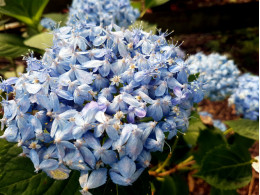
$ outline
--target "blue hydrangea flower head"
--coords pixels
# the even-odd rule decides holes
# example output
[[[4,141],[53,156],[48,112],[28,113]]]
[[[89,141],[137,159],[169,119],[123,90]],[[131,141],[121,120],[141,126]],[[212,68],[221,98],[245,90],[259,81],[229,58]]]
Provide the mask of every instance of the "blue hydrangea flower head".
[[[69,17],[67,24],[70,25],[74,25],[77,23],[83,23],[81,22],[92,23],[98,25],[109,26],[112,22],[122,27],[127,27],[133,23],[138,18],[140,14],[138,9],[134,9],[131,5],[129,0],[113,0],[115,1],[107,0],[73,0],[72,7],[71,5]]]
[[[51,30],[55,29],[56,25],[57,25],[55,21],[49,18],[43,18],[40,22],[41,25],[45,28],[49,30]]]
[[[239,71],[235,64],[234,64],[233,60],[228,60],[226,56],[215,53],[211,54],[207,56],[202,53],[198,53],[190,56],[186,61],[186,63],[190,64],[190,70],[192,74],[199,73],[199,80],[203,83],[205,83],[204,88],[206,97],[214,101],[222,100],[231,95],[237,86],[237,78],[239,75]]]
[[[228,100],[230,105],[234,103],[236,108],[237,114],[243,115],[243,119],[244,118],[252,120],[258,120],[259,118],[259,77],[247,73],[242,75],[238,78],[238,86],[237,88]]]
[[[36,172],[43,171],[55,179],[67,179],[71,170],[81,171],[80,182],[82,189],[82,194],[90,194],[89,190],[103,185],[109,175],[113,182],[124,186],[132,184],[149,165],[151,160],[151,152],[162,151],[166,140],[174,137],[178,131],[184,132],[188,129],[190,113],[193,103],[197,103],[203,99],[203,84],[198,81],[189,82],[188,78],[190,74],[188,66],[175,50],[176,46],[167,43],[165,34],[154,35],[139,28],[128,30],[122,29],[113,23],[105,28],[89,24],[83,24],[78,27],[68,26],[53,30],[54,37],[53,46],[47,49],[42,59],[38,60],[31,55],[25,58],[28,64],[27,71],[18,78],[11,78],[1,83],[0,88],[7,93],[13,92],[14,98],[9,100],[5,99],[1,102],[4,112],[2,127],[7,126],[2,137],[11,142],[17,142],[23,149],[23,153],[30,158],[34,165]]]

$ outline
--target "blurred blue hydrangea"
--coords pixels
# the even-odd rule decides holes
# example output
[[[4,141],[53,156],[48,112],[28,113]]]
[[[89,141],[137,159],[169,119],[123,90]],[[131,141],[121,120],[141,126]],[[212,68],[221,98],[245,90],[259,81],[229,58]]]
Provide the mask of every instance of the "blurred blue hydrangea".
[[[7,127],[2,137],[11,142],[17,142],[23,149],[23,153],[32,160],[36,172],[40,170],[44,171],[51,177],[55,179],[66,179],[69,175],[70,170],[78,170],[82,173],[79,179],[83,194],[88,193],[88,190],[101,186],[106,182],[108,172],[114,183],[125,186],[130,185],[136,180],[145,168],[149,166],[151,158],[151,152],[163,151],[165,140],[173,138],[179,132],[185,132],[189,124],[189,118],[193,102],[197,103],[203,99],[202,84],[197,81],[188,82],[189,72],[188,66],[177,54],[175,46],[167,43],[164,32],[157,35],[145,32],[138,28],[131,30],[122,29],[113,23],[105,28],[89,24],[82,24],[76,27],[62,27],[53,31],[54,39],[52,48],[48,49],[40,61],[32,56],[27,57],[27,73],[23,74],[17,79],[12,79],[2,82],[1,89],[8,92],[13,91],[14,99],[3,99],[2,104],[5,113],[1,120],[2,128]]]
[[[107,26],[114,23],[121,27],[127,27],[133,23],[138,18],[140,14],[138,9],[134,9],[131,5],[129,0],[113,0],[115,1],[107,0],[73,0],[72,6],[71,6],[69,14],[69,18],[67,24],[72,26],[78,23],[85,22],[94,24],[98,25]]]
[[[236,110],[238,114],[242,114],[244,118],[254,120],[258,120],[259,118],[259,78],[258,76],[254,76],[247,73],[248,74],[244,74],[238,78],[238,87],[228,100],[230,105],[235,103]]]
[[[210,99],[214,101],[222,100],[231,95],[234,90],[237,86],[237,78],[239,75],[239,71],[235,64],[234,64],[233,60],[228,60],[227,57],[216,53],[207,56],[202,53],[198,53],[189,57],[186,61],[187,64],[191,64],[190,66],[190,70],[192,74],[199,73],[199,80],[204,83],[205,96]]]
[[[43,18],[40,22],[41,25],[45,28],[49,30],[51,30],[55,29],[56,26],[56,22],[53,20],[49,18]]]
[[[212,121],[212,125],[217,128],[224,132],[225,130],[226,132],[227,128],[225,124],[220,120],[216,119],[213,119],[213,118],[212,114],[211,114],[207,112],[203,111],[198,113],[201,114],[199,115],[206,117],[204,116],[210,117]]]

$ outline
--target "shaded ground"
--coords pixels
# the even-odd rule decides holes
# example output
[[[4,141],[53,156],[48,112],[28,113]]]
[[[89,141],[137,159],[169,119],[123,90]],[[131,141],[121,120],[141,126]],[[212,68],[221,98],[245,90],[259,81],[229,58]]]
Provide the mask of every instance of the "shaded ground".
[[[199,111],[206,111],[212,114],[213,118],[216,119],[224,121],[227,120],[234,120],[239,118],[240,117],[236,115],[235,107],[234,105],[230,106],[229,107],[228,102],[227,100],[221,101],[217,101],[213,102],[207,99],[206,99],[199,103]]]

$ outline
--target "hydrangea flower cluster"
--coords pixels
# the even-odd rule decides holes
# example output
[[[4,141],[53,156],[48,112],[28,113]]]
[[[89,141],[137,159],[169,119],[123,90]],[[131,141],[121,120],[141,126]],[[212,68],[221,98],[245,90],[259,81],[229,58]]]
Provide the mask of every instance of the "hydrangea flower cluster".
[[[121,27],[127,27],[133,23],[138,18],[140,14],[138,9],[134,9],[131,5],[129,0],[117,0],[113,1],[109,0],[74,0],[70,9],[68,22],[66,23],[69,25],[75,25],[75,23],[84,21],[98,25],[108,26],[112,23],[114,23]]]
[[[254,76],[247,73],[245,74],[244,74],[238,78],[238,87],[228,100],[230,105],[231,104],[235,104],[236,110],[238,114],[242,114],[244,118],[252,120],[258,120],[259,118],[259,78],[258,76]]]
[[[202,53],[198,53],[189,57],[186,61],[186,63],[190,64],[190,70],[192,74],[199,73],[199,80],[204,83],[205,95],[208,98],[214,101],[222,100],[231,95],[234,90],[237,86],[237,78],[239,75],[239,71],[235,64],[234,64],[233,60],[228,60],[227,57],[216,53],[207,56]]]
[[[87,24],[74,27],[64,27],[54,30],[54,42],[52,48],[47,49],[42,59],[38,60],[31,55],[27,59],[27,73],[23,74],[18,78],[11,78],[1,83],[1,89],[9,93],[13,90],[14,99],[3,99],[4,116],[1,120],[2,124],[2,129],[7,126],[2,138],[22,146],[24,155],[29,157],[33,163],[36,171],[42,170],[55,179],[66,179],[71,169],[80,171],[81,175],[79,180],[83,194],[89,194],[88,190],[105,184],[108,173],[114,183],[125,186],[132,184],[149,165],[151,158],[151,152],[163,150],[165,139],[170,139],[175,136],[178,131],[184,132],[189,124],[189,115],[194,102],[199,103],[203,98],[201,83],[195,80],[189,83],[188,78],[190,73],[188,67],[183,60],[176,55],[175,46],[167,43],[165,34],[155,35],[145,32],[138,28],[131,30],[123,30],[115,24],[105,27]]]

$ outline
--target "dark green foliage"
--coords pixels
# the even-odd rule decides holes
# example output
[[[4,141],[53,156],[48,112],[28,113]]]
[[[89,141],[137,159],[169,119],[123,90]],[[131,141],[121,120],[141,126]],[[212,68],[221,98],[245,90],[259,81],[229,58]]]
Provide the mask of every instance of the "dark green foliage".
[[[39,22],[45,7],[47,4],[49,0],[5,0],[5,6],[1,6],[0,9],[0,13],[13,17],[23,22],[32,27],[37,28],[37,26]]]
[[[197,148],[194,153],[194,156],[197,163],[200,164],[206,153],[213,149],[215,147],[221,145],[226,145],[227,143],[221,131],[216,129],[206,129],[208,130],[201,131],[197,142]]]
[[[237,194],[236,190],[222,190],[212,187],[211,188],[210,195],[237,195]]]
[[[252,174],[251,164],[251,160],[249,151],[247,155],[239,153],[239,151],[233,149],[225,145],[220,145],[207,153],[203,159],[201,163],[201,167],[199,172],[197,175],[205,180],[206,182],[215,187],[224,190],[229,190],[236,189],[242,187],[246,185],[250,182]]]
[[[237,120],[229,121],[224,122],[237,133],[242,136],[246,137],[250,139],[257,140],[259,139],[259,121],[255,121],[247,119],[241,119]]]
[[[1,44],[0,51],[0,56],[3,57],[17,57],[22,55],[28,53],[28,49],[30,49],[31,48],[25,45],[24,45],[23,41],[24,41],[22,38],[15,35],[7,34],[0,34],[0,46]]]

